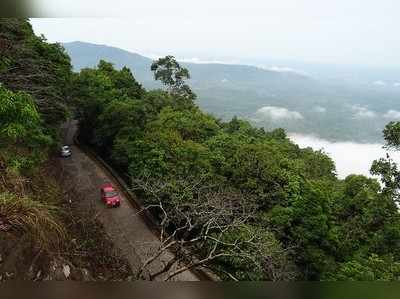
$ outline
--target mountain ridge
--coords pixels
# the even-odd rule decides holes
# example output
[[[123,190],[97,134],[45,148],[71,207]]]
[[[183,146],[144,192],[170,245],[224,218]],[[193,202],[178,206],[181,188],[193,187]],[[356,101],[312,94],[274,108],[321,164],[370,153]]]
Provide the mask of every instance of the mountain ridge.
[[[295,85],[310,81],[309,77],[297,73],[289,72],[281,72],[265,69],[257,66],[242,64],[206,63],[199,63],[179,62],[189,69],[192,78],[190,81],[194,88],[202,88],[213,86],[218,86],[225,83],[230,88],[234,87],[238,85],[261,86],[265,84],[270,84],[272,80],[274,84],[281,84],[286,81]],[[135,75],[146,87],[153,88],[159,85],[154,83],[153,75],[150,70],[152,59],[143,55],[126,50],[111,46],[84,42],[80,41],[63,43],[63,45],[70,56],[75,70],[78,71],[83,68],[96,66],[101,59],[111,62],[118,68],[125,66],[129,67]]]
[[[70,52],[77,49],[79,47],[85,47],[90,50],[97,49],[103,52],[106,49],[110,51],[115,51],[121,54],[128,55],[138,58],[144,62],[151,63],[153,59],[143,54],[141,54],[127,50],[117,47],[104,44],[99,44],[80,41],[74,41],[70,42],[66,42],[61,44],[66,48],[67,52]],[[198,65],[215,66],[213,65],[221,66],[225,66],[229,68],[241,67],[251,69],[256,69],[268,73],[273,73],[279,75],[286,74],[309,78],[310,76],[293,71],[280,71],[258,66],[257,65],[236,63],[220,62],[190,62],[178,59],[179,62],[185,65]],[[79,64],[75,64],[74,66],[77,70],[80,69]]]

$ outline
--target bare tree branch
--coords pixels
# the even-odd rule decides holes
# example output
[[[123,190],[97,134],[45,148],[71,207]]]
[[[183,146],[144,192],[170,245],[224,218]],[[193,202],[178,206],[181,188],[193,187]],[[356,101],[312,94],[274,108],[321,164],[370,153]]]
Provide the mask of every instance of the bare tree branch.
[[[139,279],[149,265],[161,257],[164,252],[168,250],[174,254],[174,258],[170,259],[160,270],[150,274],[151,280],[161,276],[166,281],[186,271],[200,267],[205,267],[219,258],[233,258],[240,259],[253,264],[255,268],[262,269],[263,265],[262,253],[258,250],[262,245],[256,233],[247,228],[254,219],[257,207],[252,197],[237,191],[205,186],[201,181],[181,180],[179,182],[182,191],[176,196],[167,189],[171,188],[167,183],[156,180],[146,179],[137,179],[133,181],[134,190],[140,190],[146,194],[150,203],[145,209],[153,212],[159,220],[160,244],[156,252],[147,260],[143,264],[137,275]],[[231,273],[230,279],[237,280]]]

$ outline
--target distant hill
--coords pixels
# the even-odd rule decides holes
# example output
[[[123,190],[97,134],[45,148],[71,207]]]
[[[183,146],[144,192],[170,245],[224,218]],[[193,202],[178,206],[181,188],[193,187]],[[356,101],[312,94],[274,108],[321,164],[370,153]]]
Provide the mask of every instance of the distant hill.
[[[275,88],[298,88],[302,86],[306,83],[311,83],[311,79],[302,75],[291,72],[280,72],[267,70],[253,66],[222,64],[205,64],[183,63],[189,70],[192,77],[191,84],[195,89],[214,88],[216,87],[232,89],[239,89],[269,86]],[[63,44],[70,56],[75,70],[79,70],[86,67],[93,67],[102,59],[112,62],[119,68],[126,66],[132,70],[136,78],[146,86],[151,87],[154,85],[153,76],[150,70],[152,59],[145,57],[141,55],[113,47],[82,42],[73,42]]]
[[[315,93],[323,87],[317,81],[309,77],[292,72],[279,72],[246,65],[181,63],[190,70],[191,78],[189,83],[198,96],[198,103],[203,109],[224,119],[229,119],[235,115],[242,117],[251,118],[256,111],[266,105],[281,106],[296,110],[308,110],[303,108],[309,105],[298,101],[299,96],[313,102]],[[146,88],[157,88],[162,87],[153,79],[153,75],[150,69],[152,59],[145,57],[141,55],[113,47],[82,42],[64,43],[65,48],[70,56],[75,70],[79,71],[83,68],[96,66],[101,59],[114,63],[117,68],[125,66],[129,67],[138,81],[142,83]],[[291,129],[290,122],[271,124],[272,127],[281,126]]]
[[[129,67],[140,81],[152,81],[152,75],[150,71],[151,59],[146,57],[117,48],[104,45],[100,45],[82,42],[78,42],[64,43],[63,45],[70,56],[75,70],[78,71],[83,68],[96,66],[101,59],[114,63],[117,68],[121,68],[125,66]]]
[[[181,63],[189,69],[192,78],[189,83],[198,96],[197,102],[201,108],[223,119],[227,120],[236,115],[250,120],[255,124],[270,129],[278,127],[282,127],[293,133],[308,134],[316,135],[329,140],[346,140],[366,142],[380,142],[384,125],[390,120],[387,116],[387,111],[392,110],[400,111],[400,89],[370,88],[364,87],[358,88],[333,84],[294,72],[273,71],[249,65]],[[114,47],[80,42],[64,43],[65,48],[70,56],[75,70],[96,66],[101,59],[114,63],[117,68],[126,66],[131,69],[136,79],[149,89],[162,87],[154,80],[150,68],[153,59]],[[393,111],[390,115],[398,115]]]

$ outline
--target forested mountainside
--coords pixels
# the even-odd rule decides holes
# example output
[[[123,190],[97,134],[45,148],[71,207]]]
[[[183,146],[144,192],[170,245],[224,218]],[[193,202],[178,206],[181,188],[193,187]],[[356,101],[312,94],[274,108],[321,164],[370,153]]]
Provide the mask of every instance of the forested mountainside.
[[[131,275],[128,269],[124,271],[122,266],[126,264],[125,260],[113,254],[113,246],[106,237],[100,224],[90,217],[91,210],[81,211],[78,206],[72,205],[72,201],[78,201],[78,196],[68,183],[59,160],[55,157],[60,141],[60,125],[70,113],[69,98],[72,74],[70,60],[68,56],[60,45],[47,43],[44,38],[35,36],[28,21],[20,19],[0,19],[0,281],[13,279],[34,280],[116,280],[125,279]]]
[[[383,143],[382,130],[387,122],[395,120],[400,110],[398,99],[400,95],[400,88],[387,86],[376,85],[372,79],[369,84],[357,85],[345,84],[339,79],[328,79],[324,77],[312,77],[292,72],[281,72],[241,65],[205,64],[182,63],[190,72],[192,76],[188,83],[198,96],[197,104],[204,110],[228,121],[235,115],[251,121],[253,125],[265,128],[269,130],[282,127],[291,133],[310,134],[334,141],[373,142]],[[63,44],[71,57],[73,66],[77,70],[86,67],[95,67],[101,59],[114,63],[116,68],[127,66],[133,71],[136,79],[147,88],[153,89],[161,87],[154,79],[150,71],[151,59],[132,53],[117,48],[80,42]]]
[[[159,222],[160,229],[172,237],[163,241],[182,264],[207,267],[226,280],[398,280],[400,276],[400,217],[397,206],[400,175],[396,165],[389,158],[374,162],[372,172],[382,178],[382,185],[375,179],[352,175],[343,180],[336,178],[334,162],[323,152],[300,148],[288,139],[283,128],[267,131],[235,117],[226,122],[202,111],[197,105],[196,95],[187,83],[191,73],[171,56],[154,61],[149,67],[164,89],[147,90],[133,76],[137,72],[126,67],[119,69],[103,60],[95,67],[82,69],[72,74],[68,57],[61,46],[47,43],[43,38],[35,37],[27,20],[0,19],[1,62],[0,67],[0,168],[0,241],[8,246],[0,246],[0,255],[7,256],[22,237],[28,241],[18,257],[28,266],[38,253],[48,252],[47,258],[52,262],[56,252],[98,251],[97,245],[104,243],[88,234],[84,237],[75,234],[80,230],[68,220],[68,209],[63,203],[64,195],[53,175],[46,172],[46,165],[57,165],[51,154],[59,140],[58,133],[59,123],[68,115],[75,115],[79,121],[79,139],[95,150],[126,178],[132,188]],[[399,148],[400,123],[390,123],[383,132],[389,146]],[[126,279],[130,273],[118,273],[124,260],[113,258],[117,268],[102,264],[110,273],[105,279]],[[95,256],[73,260],[73,264],[84,265],[96,271]],[[71,235],[75,237],[74,242],[63,241]],[[133,273],[134,277],[145,279],[140,273]],[[82,218],[78,223],[87,226]]]

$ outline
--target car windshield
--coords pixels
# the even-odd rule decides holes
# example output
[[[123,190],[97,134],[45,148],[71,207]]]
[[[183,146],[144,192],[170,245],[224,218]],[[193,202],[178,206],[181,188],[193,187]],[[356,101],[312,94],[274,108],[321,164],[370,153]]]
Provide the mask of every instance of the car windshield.
[[[105,193],[105,197],[114,197],[118,195],[119,194],[115,191],[106,191]]]

